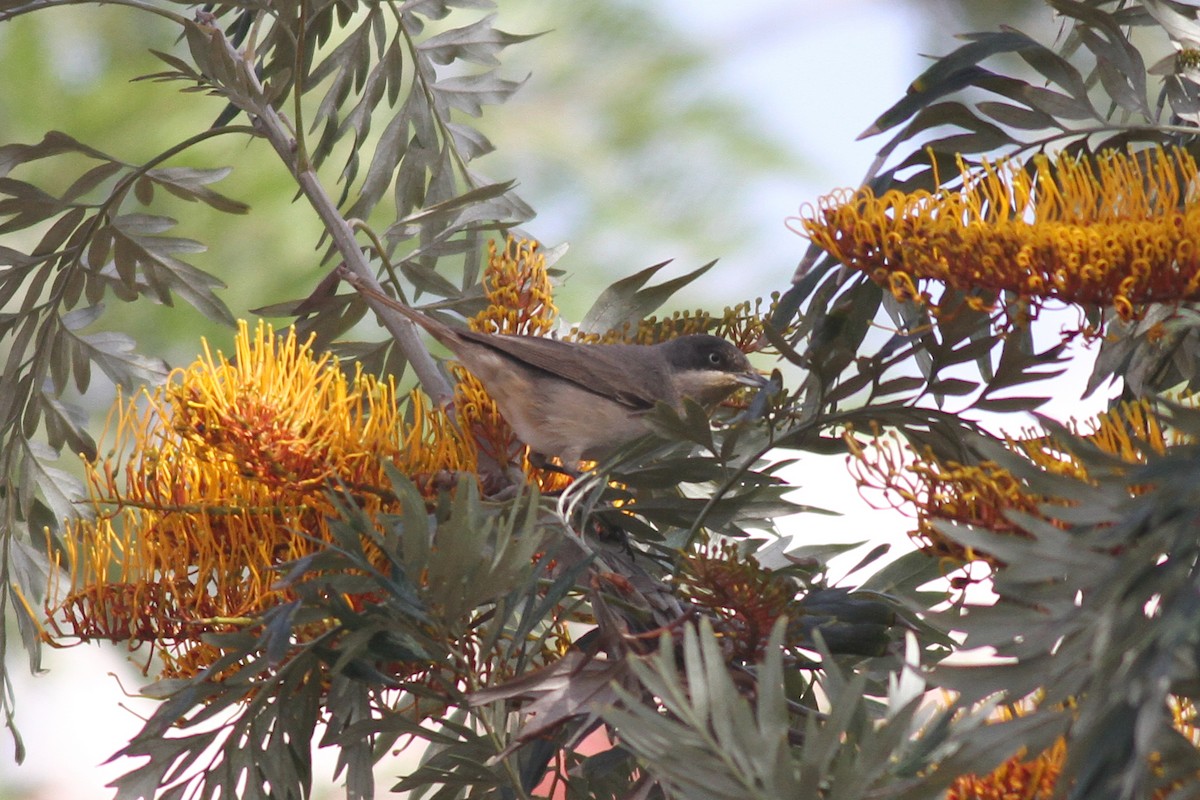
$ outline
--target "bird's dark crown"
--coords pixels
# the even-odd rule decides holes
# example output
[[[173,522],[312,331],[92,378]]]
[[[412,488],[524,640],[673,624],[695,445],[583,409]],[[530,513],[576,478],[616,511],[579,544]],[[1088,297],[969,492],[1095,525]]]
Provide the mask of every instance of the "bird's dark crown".
[[[748,373],[753,369],[745,354],[728,341],[719,337],[705,334],[698,334],[679,337],[661,344],[668,361],[676,371],[713,371],[735,373]]]

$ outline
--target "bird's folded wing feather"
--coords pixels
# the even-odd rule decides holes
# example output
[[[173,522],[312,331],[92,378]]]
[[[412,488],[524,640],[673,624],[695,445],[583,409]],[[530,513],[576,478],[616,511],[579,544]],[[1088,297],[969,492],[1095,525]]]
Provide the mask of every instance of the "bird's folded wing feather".
[[[592,393],[637,410],[645,410],[655,406],[657,399],[642,387],[629,387],[628,367],[621,355],[624,348],[619,345],[576,345],[548,338],[489,335],[462,332],[475,341],[486,345],[508,357],[549,374],[560,377]],[[578,347],[586,347],[588,358],[579,359]]]

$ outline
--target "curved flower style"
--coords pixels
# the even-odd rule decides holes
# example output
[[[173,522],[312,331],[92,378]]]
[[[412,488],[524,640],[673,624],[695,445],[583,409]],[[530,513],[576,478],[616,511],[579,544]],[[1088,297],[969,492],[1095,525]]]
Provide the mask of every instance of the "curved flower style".
[[[761,566],[754,556],[740,552],[737,543],[730,541],[706,541],[684,555],[677,578],[683,596],[715,617],[718,628],[726,638],[731,659],[749,662],[761,657],[778,617],[795,611],[797,588],[789,579]]]
[[[927,287],[932,283],[964,293],[973,308],[992,309],[1006,292],[1027,303],[1032,314],[1050,299],[1088,307],[1110,307],[1124,320],[1139,318],[1148,304],[1200,300],[1200,206],[1195,201],[1197,162],[1182,149],[1106,152],[1094,157],[1037,155],[1028,163],[1001,161],[972,169],[960,163],[962,188],[934,193],[889,191],[878,197],[868,188],[832,195],[803,211],[799,221],[805,235],[849,268],[862,271],[902,301],[935,302]]]
[[[1039,508],[1056,500],[1032,492],[1021,480],[995,462],[987,461],[972,465],[940,461],[928,451],[920,453],[899,443],[896,434],[874,431],[869,447],[856,439],[851,431],[846,437],[851,453],[847,461],[860,487],[882,492],[888,506],[915,514],[916,526],[909,534],[925,551],[959,564],[976,560],[993,561],[989,554],[967,551],[941,534],[933,523],[940,520],[987,528],[991,531],[1021,535],[1021,529],[1007,518],[1006,511],[1019,511],[1042,518]],[[1146,462],[1145,447],[1160,454],[1175,441],[1156,416],[1149,401],[1126,403],[1093,419],[1083,438],[1105,452],[1133,465]],[[1045,431],[1027,430],[1021,438],[1009,438],[1006,445],[1045,471],[1088,479],[1087,471],[1065,446]]]

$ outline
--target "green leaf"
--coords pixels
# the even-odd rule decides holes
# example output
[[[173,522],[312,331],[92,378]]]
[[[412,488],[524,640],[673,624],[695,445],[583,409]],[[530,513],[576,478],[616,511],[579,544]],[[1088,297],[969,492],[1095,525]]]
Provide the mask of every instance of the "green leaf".
[[[27,440],[13,443],[20,449],[18,457],[21,465],[19,469],[20,483],[23,493],[36,491],[46,501],[57,523],[77,516],[76,502],[86,497],[83,485],[74,475],[48,464],[56,456],[44,446]],[[28,495],[22,507],[29,510],[32,506],[32,496]]]
[[[635,325],[652,313],[676,292],[710,270],[716,262],[712,261],[687,274],[647,288],[643,288],[652,277],[670,262],[666,261],[644,269],[611,285],[603,291],[581,321],[579,328],[582,333],[603,333],[621,328],[626,325]]]
[[[512,35],[496,29],[492,26],[496,15],[491,14],[465,26],[444,31],[420,43],[417,48],[436,64],[445,65],[461,60],[486,66],[496,66],[500,64],[497,54],[508,46],[535,38],[539,34],[527,35]]]
[[[135,342],[125,334],[114,332],[99,332],[75,337],[78,347],[86,353],[89,360],[96,365],[115,383],[129,388],[141,383],[157,384],[165,379],[169,370],[164,361],[144,356],[137,352]]]
[[[523,82],[513,81],[499,78],[492,72],[448,78],[435,82],[431,89],[439,99],[450,107],[476,117],[481,116],[483,105],[494,105],[503,103],[518,90]]]
[[[1057,127],[1057,123],[1053,116],[1043,111],[1006,103],[985,101],[977,104],[977,108],[984,114],[1003,125],[1025,130],[1038,131]]]
[[[220,194],[208,188],[208,184],[216,182],[229,175],[233,168],[204,169],[181,167],[152,169],[146,173],[146,178],[166,188],[169,193],[188,201],[198,201],[225,213],[242,214],[249,212],[249,205]]]
[[[708,415],[701,406],[689,398],[684,398],[682,415],[669,405],[661,402],[652,410],[642,417],[643,423],[651,430],[660,436],[675,441],[688,441],[700,445],[710,452],[716,454],[716,447],[712,433],[712,428]]]

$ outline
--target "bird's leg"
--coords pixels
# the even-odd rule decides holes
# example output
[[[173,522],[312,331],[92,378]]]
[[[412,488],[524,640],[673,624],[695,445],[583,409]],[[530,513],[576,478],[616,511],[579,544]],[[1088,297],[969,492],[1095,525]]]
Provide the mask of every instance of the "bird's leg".
[[[543,471],[559,473],[565,475],[574,479],[580,477],[583,473],[577,470],[571,469],[564,464],[556,463],[548,459],[544,454],[536,452],[531,449],[528,456],[529,463],[536,468]]]

